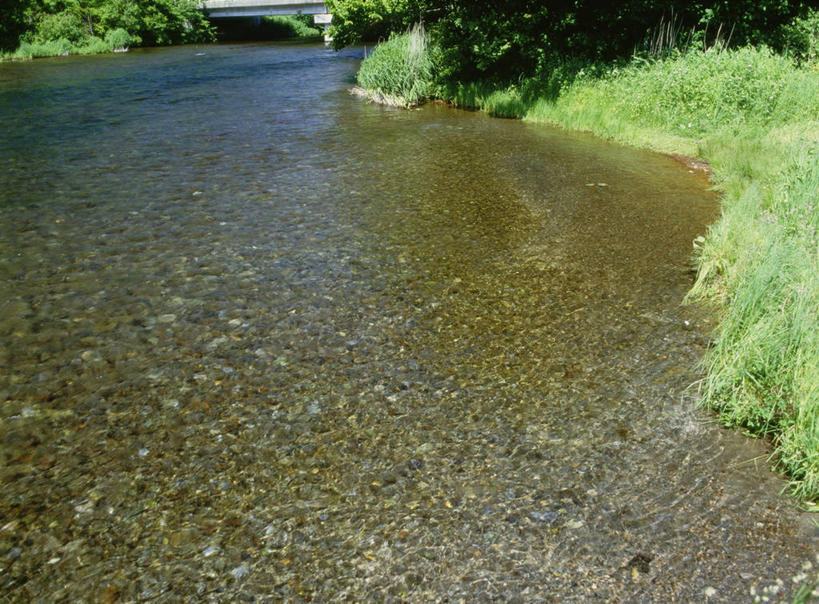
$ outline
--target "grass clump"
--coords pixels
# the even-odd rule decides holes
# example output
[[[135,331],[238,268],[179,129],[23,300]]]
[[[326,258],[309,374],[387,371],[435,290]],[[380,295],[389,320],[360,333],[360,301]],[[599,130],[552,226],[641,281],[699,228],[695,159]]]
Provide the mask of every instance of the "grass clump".
[[[60,38],[60,39],[43,42],[22,42],[18,48],[13,52],[4,54],[2,59],[23,60],[37,58],[68,55],[73,45],[68,39]]]
[[[714,296],[722,300],[722,318],[714,345],[705,358],[707,374],[703,387],[705,401],[717,411],[726,425],[743,427],[753,434],[770,436],[777,445],[780,465],[791,474],[796,494],[815,501],[819,495],[819,306],[819,198],[819,144],[807,143],[793,147],[779,146],[787,166],[781,175],[769,174],[769,185],[752,183],[727,203],[724,216],[702,248],[700,277],[692,295],[703,300]]]
[[[135,39],[123,29],[115,29],[107,32],[105,39],[94,36],[80,38],[74,41],[64,38],[53,40],[37,40],[29,42],[24,41],[14,52],[3,54],[2,58],[8,60],[27,60],[37,58],[74,55],[86,55],[125,51]]]
[[[762,48],[718,49],[672,53],[660,60],[636,59],[602,74],[577,71],[560,83],[558,94],[537,94],[538,81],[502,87],[481,83],[452,86],[444,90],[455,104],[483,109],[495,115],[546,122],[665,152],[699,156],[711,165],[716,186],[723,192],[723,215],[697,244],[698,279],[688,299],[714,303],[721,318],[714,344],[704,359],[703,403],[715,410],[724,425],[740,427],[751,434],[770,438],[775,446],[776,464],[790,476],[793,492],[803,500],[819,501],[819,218],[819,71],[809,61],[810,50],[793,59]]]
[[[411,107],[422,103],[433,94],[434,60],[423,26],[419,23],[406,33],[391,36],[387,41],[378,45],[362,63],[356,80],[368,97],[379,102],[402,107]]]

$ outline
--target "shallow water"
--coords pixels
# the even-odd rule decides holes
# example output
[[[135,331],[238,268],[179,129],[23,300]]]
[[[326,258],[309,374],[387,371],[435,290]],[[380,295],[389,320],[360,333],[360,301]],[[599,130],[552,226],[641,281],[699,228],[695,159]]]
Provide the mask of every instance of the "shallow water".
[[[701,179],[670,158],[601,143],[593,138],[434,105],[406,112],[365,104],[348,94],[360,52],[334,53],[320,46],[245,45],[190,47],[0,65],[0,212],[2,485],[0,497],[0,594],[13,601],[295,600],[749,601],[757,593],[779,599],[816,573],[817,529],[777,493],[784,483],[767,471],[765,445],[722,430],[695,408],[695,365],[708,343],[709,315],[679,303],[692,282],[691,243],[717,215],[717,200]]]

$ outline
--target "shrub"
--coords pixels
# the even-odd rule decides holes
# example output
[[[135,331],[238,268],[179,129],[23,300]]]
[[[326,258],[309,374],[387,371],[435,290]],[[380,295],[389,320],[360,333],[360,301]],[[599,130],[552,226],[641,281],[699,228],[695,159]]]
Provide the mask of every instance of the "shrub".
[[[819,60],[819,10],[810,9],[804,17],[798,17],[782,28],[782,46],[788,52],[800,63],[807,63]]]
[[[133,42],[132,38],[128,32],[120,27],[107,32],[105,36],[105,41],[111,49],[119,49],[126,48]]]
[[[78,45],[71,49],[71,54],[87,55],[107,53],[111,51],[112,49],[111,45],[106,41],[96,36],[92,36],[84,41],[82,45]]]
[[[65,39],[72,43],[77,43],[82,41],[86,38],[88,34],[79,16],[74,13],[67,11],[53,14],[43,14],[38,22],[31,41],[37,43],[46,43],[62,39]]]
[[[407,107],[420,104],[433,93],[434,64],[423,26],[419,24],[404,34],[392,35],[389,40],[378,45],[362,63],[357,79],[360,86],[372,96],[384,102]]]

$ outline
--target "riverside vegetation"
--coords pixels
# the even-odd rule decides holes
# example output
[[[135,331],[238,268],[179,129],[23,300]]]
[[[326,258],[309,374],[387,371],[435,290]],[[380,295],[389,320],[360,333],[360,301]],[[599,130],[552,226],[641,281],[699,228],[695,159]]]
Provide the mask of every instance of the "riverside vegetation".
[[[763,45],[732,48],[723,34],[708,41],[707,31],[692,31],[686,39],[672,20],[660,25],[630,60],[604,62],[555,54],[540,63],[535,72],[511,82],[496,77],[468,80],[456,78],[441,47],[420,28],[392,36],[363,61],[357,82],[375,98],[407,106],[435,96],[461,107],[480,109],[497,116],[549,123],[680,156],[695,156],[710,164],[714,184],[722,193],[722,215],[705,236],[694,242],[698,275],[688,299],[714,305],[720,322],[703,362],[707,374],[700,385],[703,404],[715,410],[722,423],[773,441],[775,464],[790,477],[792,493],[812,506],[819,498],[819,220],[819,12],[807,11],[779,29],[794,43],[778,54]]]
[[[208,21],[206,14],[194,0],[149,0],[137,3],[118,0],[26,0],[0,12],[0,58],[7,60],[24,60],[41,57],[96,54],[123,51],[132,46],[160,46],[176,44],[212,42],[218,39],[254,36],[272,40],[299,39],[321,39],[323,33],[312,26],[312,17],[308,15],[263,17],[257,27],[251,28],[248,19],[230,19],[218,29]]]
[[[184,43],[207,42],[215,40],[215,30],[206,19],[205,14],[194,0],[148,0],[138,3],[119,0],[23,0],[3,9],[0,19],[0,51],[4,59],[24,59],[72,54],[95,54],[125,49],[131,46],[155,46]]]

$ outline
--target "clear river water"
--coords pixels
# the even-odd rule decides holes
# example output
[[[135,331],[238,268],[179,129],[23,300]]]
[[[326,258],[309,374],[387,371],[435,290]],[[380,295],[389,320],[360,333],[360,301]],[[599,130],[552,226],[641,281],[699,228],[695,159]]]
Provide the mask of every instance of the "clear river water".
[[[368,104],[349,94],[362,51],[334,52],[320,45],[248,44],[143,50],[117,55],[0,64],[0,587],[0,599],[13,602],[274,601],[734,602],[787,599],[816,574],[817,527],[780,492],[786,482],[768,471],[766,444],[723,430],[697,404],[697,368],[715,323],[707,311],[680,304],[692,283],[692,242],[718,215],[718,200],[703,177],[668,157],[609,144],[591,137],[433,104],[407,112]]]

